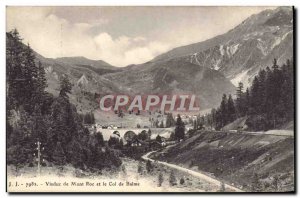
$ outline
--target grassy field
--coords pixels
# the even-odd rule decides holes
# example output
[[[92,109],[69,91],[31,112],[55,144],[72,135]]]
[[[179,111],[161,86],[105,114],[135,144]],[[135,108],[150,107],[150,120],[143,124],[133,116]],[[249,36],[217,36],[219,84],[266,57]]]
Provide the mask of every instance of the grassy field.
[[[147,173],[146,168],[146,164],[147,163],[126,158],[122,158],[123,163],[120,169],[115,171],[109,170],[104,170],[97,173],[93,173],[76,169],[70,166],[64,166],[62,171],[57,166],[49,167],[42,167],[40,176],[37,172],[37,167],[23,167],[17,174],[13,166],[7,166],[8,176],[8,186],[18,181],[19,187],[9,187],[9,191],[18,191],[18,190],[39,192],[40,191],[47,191],[56,192],[62,191],[66,192],[71,191],[80,192],[80,191],[103,192],[124,192],[128,191],[139,192],[211,192],[218,191],[219,187],[201,180],[188,174],[183,173],[158,164],[153,164],[153,170],[151,173]],[[169,182],[171,171],[174,172],[175,182],[172,186]],[[163,181],[161,186],[158,185],[158,175],[161,173],[163,177]],[[95,184],[103,184],[105,182],[107,186],[98,186]],[[140,173],[138,173],[138,166],[142,167]],[[69,186],[63,186],[64,183],[69,183]],[[64,187],[55,186],[59,184]],[[119,186],[120,182],[124,185]]]
[[[265,191],[269,192],[278,191],[294,191],[294,138],[290,136],[248,134],[244,134],[220,132],[198,132],[197,134],[173,147],[167,148],[160,153],[152,154],[151,158],[175,164],[193,170],[203,172],[213,177],[224,180],[228,183],[246,191]]]

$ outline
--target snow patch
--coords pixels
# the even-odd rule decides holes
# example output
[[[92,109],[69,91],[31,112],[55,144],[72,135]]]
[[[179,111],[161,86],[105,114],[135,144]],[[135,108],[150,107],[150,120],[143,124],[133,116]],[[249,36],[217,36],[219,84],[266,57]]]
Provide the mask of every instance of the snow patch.
[[[271,46],[271,50],[272,49],[280,44],[287,36],[289,34],[293,31],[292,30],[286,33],[281,37],[275,37],[275,39],[273,45]]]
[[[49,74],[53,72],[53,68],[54,67],[50,66],[46,68],[45,71],[46,74]]]
[[[77,85],[84,85],[88,84],[88,81],[84,74],[83,74],[81,78],[77,81]]]
[[[220,53],[223,57],[225,52],[224,50],[224,46],[222,45],[220,45],[220,49],[219,47]]]
[[[249,70],[246,70],[242,72],[237,75],[232,79],[230,80],[232,84],[236,86],[237,87],[239,82],[243,82],[244,83],[244,87],[247,87],[244,82],[247,82],[249,77],[248,73],[247,75],[248,71]]]
[[[240,44],[235,44],[237,45],[234,45],[230,47],[230,51],[232,55],[235,54],[238,49]]]
[[[240,44],[234,44],[236,45],[227,46],[226,48],[226,52],[229,57],[235,54],[238,49]]]
[[[212,69],[217,70],[221,69],[220,68],[220,65],[221,59],[216,60],[213,64]]]
[[[268,53],[268,51],[266,46],[264,46],[264,42],[259,38],[257,40],[259,41],[257,45],[257,48],[260,49],[261,52],[265,57]]]
[[[199,65],[200,65],[200,63],[197,58],[197,54],[199,53],[195,53],[191,55],[191,60],[190,61],[191,63],[195,63]]]

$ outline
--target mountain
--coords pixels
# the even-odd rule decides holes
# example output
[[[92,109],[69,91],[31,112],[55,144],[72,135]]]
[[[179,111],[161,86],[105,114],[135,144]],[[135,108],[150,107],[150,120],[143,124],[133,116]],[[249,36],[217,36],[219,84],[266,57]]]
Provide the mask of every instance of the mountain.
[[[177,60],[179,58],[198,65],[220,71],[235,85],[237,85],[239,81],[243,82],[245,86],[249,86],[252,81],[253,76],[257,74],[260,69],[271,65],[274,58],[278,58],[278,63],[281,64],[293,57],[293,7],[280,7],[274,10],[266,10],[251,16],[234,28],[226,33],[202,42],[176,48],[170,51],[160,55],[153,59],[152,62],[168,60],[176,58]]]
[[[122,68],[115,67],[101,60],[90,60],[84,57],[65,57],[53,59],[44,57],[37,53],[36,54],[37,61],[40,61],[45,68],[47,76],[48,84],[47,91],[57,96],[59,92],[59,77],[63,74],[67,74],[74,85],[70,99],[77,107],[79,112],[93,111],[97,106],[95,99],[95,92],[101,95],[110,93],[117,94],[177,94],[181,93],[188,94],[195,94],[199,98],[201,110],[216,107],[219,103],[223,93],[228,94],[234,94],[235,90],[235,86],[240,80],[247,86],[251,83],[253,76],[257,74],[260,69],[272,65],[273,58],[277,58],[279,65],[287,59],[293,57],[293,9],[290,7],[280,7],[273,10],[267,10],[251,16],[234,28],[226,33],[202,42],[176,48],[168,52],[158,56],[152,60],[144,64],[132,65]]]
[[[81,56],[77,56],[73,57],[64,57],[56,58],[55,61],[62,63],[75,65],[80,66],[80,65],[85,66],[89,66],[93,67],[97,69],[105,69],[114,70],[118,69],[118,68],[111,65],[101,60],[91,60]]]
[[[221,98],[223,93],[232,94],[235,92],[235,88],[230,81],[223,76],[220,72],[179,59],[170,59],[172,60],[151,62],[138,65],[133,65],[126,70],[121,72],[111,73],[103,76],[108,80],[116,83],[123,93],[129,94],[178,94],[182,93],[187,94],[194,94],[199,98],[201,111],[202,110],[213,107],[219,104]]]
[[[102,77],[104,74],[122,71],[122,68],[112,66],[105,62],[100,60],[96,61],[92,60],[82,57],[66,57],[54,59],[50,58],[46,58],[34,51],[36,58],[36,62],[40,61],[45,69],[48,84],[47,91],[57,96],[59,93],[59,80],[60,76],[64,74],[68,75],[73,85],[72,92],[69,96],[71,102],[76,106],[78,111],[82,113],[93,111],[98,106],[94,96],[95,93],[118,93],[119,89],[113,82],[109,81]]]
[[[150,62],[138,65],[133,65],[123,68],[114,67],[102,61],[95,61],[87,59],[83,57],[68,57],[53,59],[45,58],[36,52],[37,61],[41,61],[46,71],[48,83],[47,91],[55,95],[59,94],[59,76],[63,74],[67,74],[74,85],[70,99],[76,106],[79,112],[85,112],[94,110],[97,106],[94,96],[95,93],[104,94],[138,94],[177,94],[181,93],[190,94],[194,94],[200,99],[201,110],[213,107],[219,104],[221,98],[223,93],[233,94],[235,89],[233,85],[218,71],[191,63],[185,61],[181,59],[175,59],[164,61]]]

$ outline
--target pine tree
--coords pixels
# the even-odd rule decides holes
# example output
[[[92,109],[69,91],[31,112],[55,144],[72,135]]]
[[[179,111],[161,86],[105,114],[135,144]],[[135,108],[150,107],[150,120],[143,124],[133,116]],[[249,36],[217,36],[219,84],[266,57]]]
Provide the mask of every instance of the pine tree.
[[[159,128],[164,128],[164,125],[162,120],[159,126]]]
[[[22,40],[17,29],[15,29],[5,34],[7,35],[6,50],[6,60],[7,82],[7,91],[9,108],[14,108],[14,107],[18,108],[24,101],[24,96],[21,91],[25,86],[26,83],[25,80],[23,69],[24,58],[23,53],[24,55],[24,48],[22,42],[21,43]]]
[[[236,106],[238,117],[244,116],[245,114],[243,107],[244,107],[243,92],[243,83],[241,82],[239,82],[236,92],[237,97],[236,102]]]
[[[250,103],[251,105],[250,100],[250,93],[249,88],[246,89],[245,98],[245,109],[246,115],[249,115]]]
[[[141,161],[140,160],[138,164],[138,168],[137,172],[141,175],[143,174],[143,165]]]
[[[272,65],[273,71],[275,71],[279,69],[279,66],[277,64],[277,60],[276,57],[273,61],[273,67]]]
[[[52,156],[55,163],[57,165],[61,166],[65,164],[66,162],[66,157],[63,149],[60,142],[57,142],[55,149],[53,153],[53,156]]]
[[[162,142],[162,139],[160,135],[157,135],[156,137],[156,141],[160,143]]]
[[[26,111],[31,112],[31,111],[33,108],[33,104],[37,102],[36,99],[39,99],[35,97],[38,95],[38,86],[37,81],[38,73],[37,68],[35,64],[35,56],[33,53],[33,51],[28,44],[24,52],[24,67],[23,65],[24,72],[24,76],[26,83],[26,87],[25,85],[23,95],[25,96],[24,105]]]
[[[60,81],[60,94],[58,94],[62,97],[68,98],[68,97],[67,93],[71,93],[72,85],[70,82],[70,81],[67,75],[62,75]]]
[[[228,120],[230,122],[234,121],[236,117],[235,116],[235,112],[236,114],[234,103],[231,95],[229,95],[227,104]]]
[[[171,127],[175,125],[175,121],[173,117],[172,113],[167,113],[166,124],[166,128],[167,128]]]
[[[185,135],[185,125],[181,118],[182,117],[178,114],[176,122],[175,133],[175,137],[177,141],[183,140]]]
[[[221,127],[224,127],[228,122],[228,115],[227,102],[227,98],[226,94],[223,94],[223,95],[220,107],[220,111],[221,121],[220,119],[221,123]]]
[[[262,68],[259,72],[257,79],[258,77],[258,86],[257,84],[259,91],[258,89],[258,93],[257,97],[260,98],[260,104],[258,104],[257,109],[258,110],[260,114],[265,111],[266,105],[266,82],[267,74],[265,70],[263,69]]]
[[[160,172],[158,176],[158,187],[161,187],[163,183],[164,179],[162,172]]]
[[[220,187],[220,192],[225,192],[225,183],[223,182],[221,182]]]
[[[176,179],[174,171],[172,170],[170,174],[169,181],[170,186],[172,186],[176,185],[177,182]]]
[[[24,165],[27,161],[26,151],[24,149],[20,144],[15,144],[15,145],[8,148],[7,151],[7,163],[9,164],[13,164],[15,167],[16,174],[18,175],[20,168],[24,167]]]
[[[251,105],[250,103],[251,109],[251,114],[258,114],[260,110],[259,109],[261,103],[260,100],[261,102],[260,93],[260,87],[258,77],[257,79],[256,75],[252,83],[250,95],[251,99]]]
[[[197,130],[197,120],[196,118],[193,122],[193,126],[194,130]]]
[[[148,160],[147,159],[146,166],[147,173],[151,173],[153,171],[153,167],[151,162],[152,161]]]
[[[101,132],[96,132],[98,133],[95,133],[96,146],[99,147],[104,146],[104,140],[103,136]]]
[[[83,161],[83,151],[82,147],[78,141],[74,137],[73,140],[68,144],[67,149],[67,161],[68,161],[76,168],[80,168],[82,167],[84,162]]]
[[[211,117],[212,121],[211,128],[213,128],[213,125],[217,124],[216,123],[216,113],[217,111],[214,107],[211,111]]]

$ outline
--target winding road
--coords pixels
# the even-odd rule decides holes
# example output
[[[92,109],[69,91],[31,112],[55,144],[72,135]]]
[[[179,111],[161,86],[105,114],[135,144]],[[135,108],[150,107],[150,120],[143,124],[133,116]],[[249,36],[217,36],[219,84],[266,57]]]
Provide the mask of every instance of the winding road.
[[[198,172],[172,164],[165,162],[154,160],[148,157],[153,153],[157,151],[152,151],[142,156],[142,159],[146,160],[150,160],[152,162],[156,161],[155,162],[171,168],[176,169],[183,172],[187,173],[193,176],[197,177],[215,185],[220,186],[221,186],[221,181],[218,180],[208,176],[202,173]],[[232,190],[236,192],[244,192],[242,190],[230,185],[226,184],[225,183],[225,188]]]

